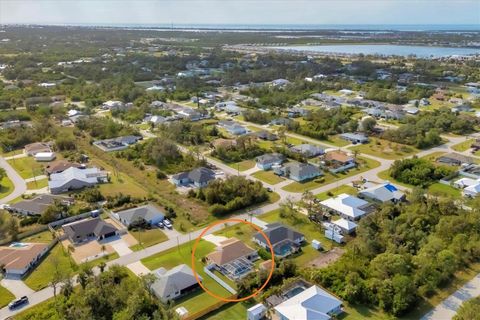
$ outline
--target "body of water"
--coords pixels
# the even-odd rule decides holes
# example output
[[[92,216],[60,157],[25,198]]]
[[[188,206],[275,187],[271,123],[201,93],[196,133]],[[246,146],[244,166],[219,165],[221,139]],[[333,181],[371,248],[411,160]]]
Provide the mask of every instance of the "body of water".
[[[350,45],[330,45],[308,46],[292,46],[270,47],[268,48],[283,50],[303,51],[325,53],[352,54],[377,55],[391,56],[395,55],[400,56],[405,56],[414,55],[418,57],[428,58],[429,57],[443,57],[457,55],[467,55],[480,54],[480,49],[470,48],[439,47],[423,46],[393,45],[378,45],[372,44],[358,45],[354,44]]]

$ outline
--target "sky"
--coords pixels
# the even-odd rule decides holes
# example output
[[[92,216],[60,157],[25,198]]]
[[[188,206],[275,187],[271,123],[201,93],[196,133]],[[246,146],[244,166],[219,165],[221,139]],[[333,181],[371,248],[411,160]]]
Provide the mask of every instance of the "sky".
[[[307,0],[119,0],[115,1],[107,0],[0,0],[0,24],[27,23],[36,24],[233,24],[358,24],[418,24],[422,25],[443,24],[471,24],[480,25],[480,0]]]

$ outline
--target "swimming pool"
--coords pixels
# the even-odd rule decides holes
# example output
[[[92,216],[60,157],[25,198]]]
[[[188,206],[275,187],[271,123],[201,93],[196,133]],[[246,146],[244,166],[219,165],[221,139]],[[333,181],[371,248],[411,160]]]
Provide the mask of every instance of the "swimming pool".
[[[290,290],[286,293],[283,295],[289,299],[297,295],[307,289],[302,286],[297,286]]]
[[[291,253],[292,252],[292,248],[290,244],[288,243],[286,243],[281,245],[277,247],[276,247],[274,251],[276,255],[281,256],[285,256]]]
[[[15,242],[11,244],[10,247],[17,248],[22,248],[28,246],[28,244],[17,242]]]

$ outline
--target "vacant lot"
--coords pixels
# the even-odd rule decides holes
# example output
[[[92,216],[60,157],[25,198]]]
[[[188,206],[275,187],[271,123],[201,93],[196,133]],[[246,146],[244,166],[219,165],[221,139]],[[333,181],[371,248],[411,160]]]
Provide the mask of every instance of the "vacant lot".
[[[467,151],[471,146],[474,141],[474,139],[469,139],[465,141],[458,144],[452,146],[452,149],[459,152]]]
[[[40,189],[44,188],[48,186],[48,179],[39,179],[41,180],[32,181],[28,182],[27,185],[27,189],[30,190]]]
[[[419,150],[411,146],[404,145],[377,138],[370,138],[370,142],[366,144],[363,144],[351,147],[349,149],[381,158],[393,160],[399,159],[408,156],[412,155],[418,152]]]
[[[43,166],[39,163],[35,161],[33,157],[23,157],[20,158],[8,160],[9,164],[17,171],[22,178],[26,179],[43,174]]]
[[[248,170],[254,167],[256,164],[254,160],[244,160],[242,161],[237,163],[233,163],[227,164],[229,166],[241,172],[244,171]],[[220,161],[222,160],[216,159]]]
[[[279,183],[285,180],[285,179],[277,175],[272,171],[262,171],[264,170],[253,173],[253,176],[260,180],[269,184],[274,185]]]
[[[159,229],[156,228],[148,230],[131,231],[129,232],[139,243],[129,248],[132,250],[135,251],[141,250],[147,247],[149,247],[164,241],[168,240],[168,237]]]
[[[336,188],[332,189],[326,192],[321,193],[315,196],[317,198],[322,201],[327,199],[331,197],[337,196],[337,195],[345,193],[347,194],[354,195],[357,193],[357,189],[349,185],[343,185]]]

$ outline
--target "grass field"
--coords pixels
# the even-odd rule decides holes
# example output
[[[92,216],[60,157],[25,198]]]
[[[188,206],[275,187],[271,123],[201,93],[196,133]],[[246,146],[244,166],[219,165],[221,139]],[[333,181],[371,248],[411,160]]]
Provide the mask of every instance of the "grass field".
[[[254,167],[256,164],[254,160],[244,160],[242,161],[237,163],[233,163],[227,164],[229,166],[235,169],[240,171],[240,172],[248,170]],[[216,159],[220,161],[222,160]]]
[[[446,152],[438,151],[439,152],[434,152],[420,158],[425,159],[429,161],[434,162],[435,162],[437,158],[445,154],[446,154]]]
[[[53,239],[52,233],[48,230],[41,232],[25,238],[21,239],[22,242],[26,242],[43,243],[50,243]]]
[[[240,302],[231,303],[227,304],[212,312],[203,317],[199,318],[199,320],[241,320],[245,319],[248,308],[252,307],[255,303]]]
[[[48,186],[48,179],[39,179],[41,180],[32,181],[28,182],[27,185],[27,189],[30,190],[40,189],[44,188]]]
[[[150,270],[154,270],[160,267],[170,269],[180,264],[184,264],[191,265],[191,249],[193,245],[193,241],[156,254],[141,260],[144,265]],[[223,288],[215,281],[206,275],[203,270],[204,266],[200,259],[214,250],[215,245],[207,241],[201,240],[197,247],[195,255],[195,266],[198,273],[203,279],[204,286],[214,293],[223,297],[227,297],[231,294]],[[182,298],[175,303],[175,308],[183,306],[188,310],[190,314],[196,313],[217,303],[217,299],[209,295],[201,289],[199,289],[194,292]]]
[[[377,138],[370,138],[370,142],[366,144],[362,144],[351,147],[349,149],[381,158],[392,160],[400,159],[401,158],[412,155],[418,152],[419,150],[411,146],[404,145]]]
[[[5,288],[1,286],[0,287],[0,308],[2,308],[5,306],[15,298],[15,296],[9,291]]]
[[[452,146],[451,148],[456,151],[460,152],[467,151],[471,146],[474,141],[474,139],[469,139],[465,141],[458,144]]]
[[[272,171],[265,171],[261,170],[261,171],[256,172],[252,175],[255,177],[260,180],[269,184],[274,185],[279,183],[285,180],[285,179],[277,175]]]
[[[316,195],[316,198],[323,201],[331,197],[337,196],[337,195],[345,193],[347,194],[354,195],[357,193],[357,189],[351,186],[347,185],[343,185],[336,188],[332,189],[326,192],[321,193]]]
[[[379,172],[377,176],[381,179],[383,180],[387,180],[395,184],[396,184],[409,188],[413,188],[414,186],[404,183],[398,181],[392,177],[391,177],[389,173],[389,169],[387,169],[387,170]]]
[[[43,174],[43,166],[39,163],[35,161],[33,157],[21,157],[23,158],[11,159],[13,160],[8,160],[8,162],[19,174],[22,178],[26,179],[31,178],[35,176]]]
[[[134,251],[138,251],[143,249],[168,240],[168,237],[159,229],[156,228],[148,230],[132,231],[129,232],[139,243],[129,248]]]
[[[461,191],[449,185],[447,185],[440,183],[435,183],[431,185],[430,185],[428,189],[428,191],[434,195],[436,195],[444,197],[449,197],[460,198],[461,196]]]
[[[306,190],[311,190],[327,184],[353,176],[380,166],[379,162],[375,160],[358,156],[357,161],[360,165],[343,173],[333,174],[329,172],[325,172],[324,171],[325,175],[309,181],[303,182],[293,182],[282,188],[283,190],[291,192],[303,192]]]
[[[14,191],[14,187],[12,182],[6,175],[0,182],[0,199],[1,199],[7,196],[13,192]]]
[[[329,139],[325,141],[325,142],[333,145],[339,147],[343,147],[348,145],[351,144],[350,142],[345,140],[341,138],[337,135],[333,135],[335,136],[329,136]]]

